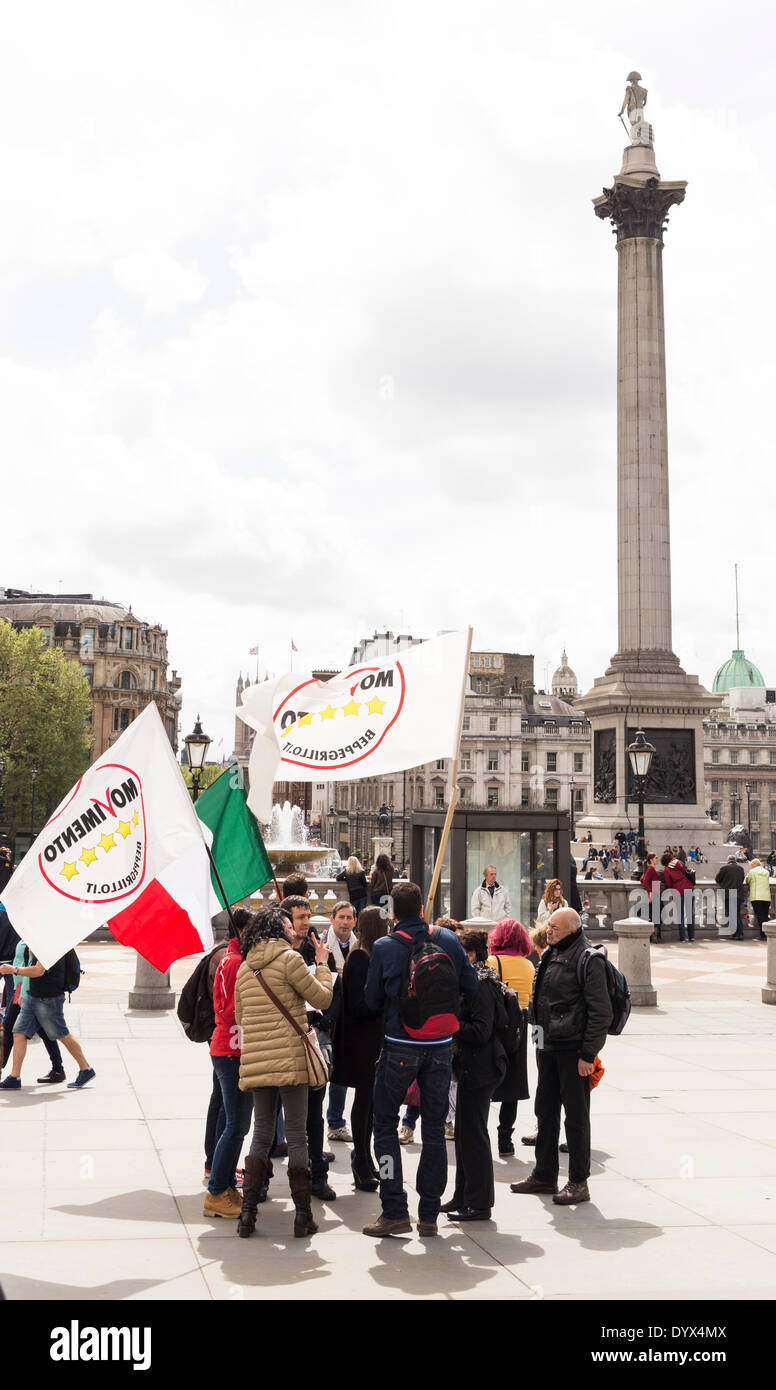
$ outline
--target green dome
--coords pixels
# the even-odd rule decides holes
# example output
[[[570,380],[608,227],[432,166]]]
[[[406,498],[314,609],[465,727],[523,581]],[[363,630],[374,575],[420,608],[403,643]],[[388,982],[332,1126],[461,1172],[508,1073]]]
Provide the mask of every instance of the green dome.
[[[743,650],[735,649],[730,658],[719,668],[714,679],[712,689],[713,693],[724,693],[735,687],[765,687],[765,682],[761,673],[757,667],[745,657]]]

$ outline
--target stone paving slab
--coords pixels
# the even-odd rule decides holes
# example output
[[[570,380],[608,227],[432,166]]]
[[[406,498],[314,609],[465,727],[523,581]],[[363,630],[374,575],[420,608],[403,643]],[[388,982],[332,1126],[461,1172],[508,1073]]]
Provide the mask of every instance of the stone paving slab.
[[[660,1007],[634,1010],[624,1036],[608,1040],[603,1056],[607,1074],[592,1098],[593,1134],[592,1201],[578,1208],[558,1209],[547,1199],[512,1195],[508,1184],[531,1171],[533,1152],[518,1143],[515,1158],[495,1161],[496,1201],[492,1221],[460,1228],[442,1218],[438,1238],[371,1241],[360,1230],[380,1209],[374,1196],[353,1191],[349,1169],[350,1145],[337,1144],[330,1177],[338,1197],[332,1204],[313,1203],[321,1231],[311,1240],[296,1241],[284,1163],[280,1163],[253,1240],[237,1240],[234,1223],[203,1219],[202,1140],[212,1077],[206,1049],[187,1042],[173,1014],[131,1013],[126,1009],[135,956],[114,943],[88,943],[79,949],[88,973],[67,1014],[98,1076],[82,1093],[35,1085],[48,1064],[41,1044],[30,1047],[22,1093],[0,1093],[4,1180],[22,1199],[7,1205],[0,1228],[0,1278],[8,1298],[253,1300],[270,1298],[463,1299],[672,1299],[692,1297],[761,1300],[776,1288],[776,1011],[760,1002],[764,953],[758,943],[709,943],[691,949],[680,945],[652,948]],[[419,1144],[401,1150],[413,1214]],[[533,1128],[532,1105],[519,1106],[516,1140]],[[172,983],[179,990],[195,964],[194,959],[173,966]]]

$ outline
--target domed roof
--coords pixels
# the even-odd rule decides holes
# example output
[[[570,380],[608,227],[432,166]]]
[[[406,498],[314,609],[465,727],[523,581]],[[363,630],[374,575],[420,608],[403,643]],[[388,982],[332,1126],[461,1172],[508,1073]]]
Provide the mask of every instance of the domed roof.
[[[712,687],[713,693],[724,693],[735,687],[765,687],[765,681],[760,671],[752,662],[747,659],[743,650],[735,649],[730,657],[717,671]]]
[[[576,675],[569,665],[566,652],[564,647],[561,663],[552,677],[551,687],[553,694],[558,695],[578,690],[578,683]]]

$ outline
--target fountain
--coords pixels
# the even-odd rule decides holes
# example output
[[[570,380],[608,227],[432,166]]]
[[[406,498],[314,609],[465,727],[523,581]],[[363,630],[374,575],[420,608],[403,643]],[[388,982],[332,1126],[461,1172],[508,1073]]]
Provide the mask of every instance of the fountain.
[[[285,872],[293,868],[302,869],[330,858],[333,853],[331,847],[321,844],[313,845],[309,843],[309,834],[301,808],[287,801],[282,805],[273,805],[270,821],[264,836],[265,848],[275,871]]]

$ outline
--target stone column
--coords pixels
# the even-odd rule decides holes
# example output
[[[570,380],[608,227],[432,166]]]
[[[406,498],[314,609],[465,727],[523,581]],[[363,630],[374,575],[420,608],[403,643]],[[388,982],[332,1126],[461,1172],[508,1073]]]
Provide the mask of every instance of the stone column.
[[[651,959],[649,938],[652,930],[651,923],[635,918],[628,918],[614,923],[614,931],[618,941],[618,967],[627,979],[633,1007],[657,1006],[657,994],[651,982]]]
[[[763,930],[767,938],[766,957],[766,984],[762,991],[762,1002],[766,1004],[776,1004],[776,920],[771,919],[764,924]]]
[[[658,178],[621,174],[594,204],[597,216],[611,219],[615,225],[619,263],[618,286],[618,649],[609,670],[680,671],[678,659],[672,651],[669,507],[664,314],[662,265],[663,231],[669,208],[685,198],[685,182],[661,183]]]
[[[170,989],[170,971],[160,972],[138,953],[137,958],[134,988],[129,993],[128,1005],[129,1009],[156,1010],[169,1010],[175,1007],[176,997],[175,992]]]

